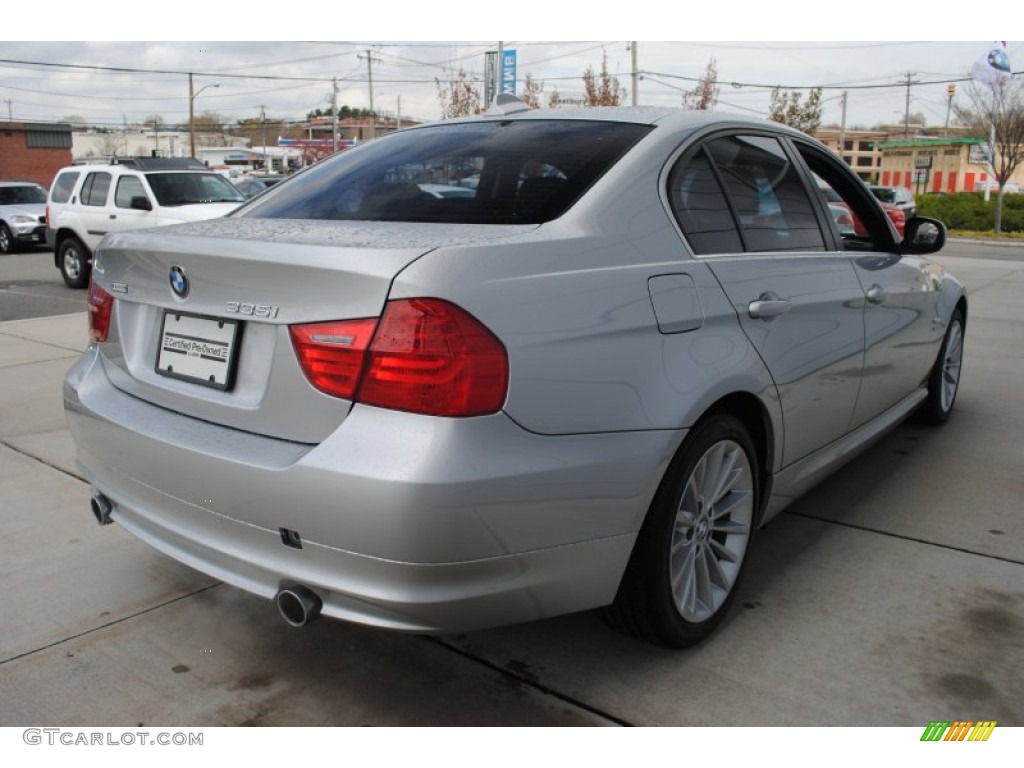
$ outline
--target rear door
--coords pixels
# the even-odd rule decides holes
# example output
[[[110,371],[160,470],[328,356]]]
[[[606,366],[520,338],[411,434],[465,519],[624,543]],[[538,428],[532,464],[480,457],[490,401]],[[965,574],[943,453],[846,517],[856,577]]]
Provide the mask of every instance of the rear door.
[[[804,174],[782,140],[770,134],[734,133],[712,135],[680,157],[670,176],[670,199],[677,218],[695,254],[704,257],[733,305],[742,328],[772,375],[783,410],[785,438],[783,465],[788,465],[848,432],[855,410],[863,364],[864,333],[863,316],[864,293],[849,257],[835,250],[823,207],[811,200]]]
[[[83,182],[80,194],[80,204],[77,208],[82,226],[80,231],[89,250],[94,252],[103,236],[111,229],[116,217],[109,208],[108,201],[112,197],[111,193],[113,177],[111,173],[106,171],[94,171],[88,173]]]

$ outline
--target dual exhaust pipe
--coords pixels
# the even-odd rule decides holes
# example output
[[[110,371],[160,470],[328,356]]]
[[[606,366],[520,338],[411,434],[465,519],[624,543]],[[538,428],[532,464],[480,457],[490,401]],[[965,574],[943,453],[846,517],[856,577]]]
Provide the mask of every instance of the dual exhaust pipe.
[[[302,585],[292,585],[279,590],[275,598],[280,615],[292,627],[302,627],[319,617],[322,607],[322,599],[309,588]],[[95,491],[90,500],[90,508],[99,525],[104,526],[112,523],[111,513],[113,509],[113,503],[102,493]]]

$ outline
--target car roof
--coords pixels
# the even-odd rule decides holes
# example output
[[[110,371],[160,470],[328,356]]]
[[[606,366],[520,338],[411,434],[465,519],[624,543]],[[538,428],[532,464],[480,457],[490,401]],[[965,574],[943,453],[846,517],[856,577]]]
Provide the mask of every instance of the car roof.
[[[42,185],[35,182],[27,181],[0,181],[0,186],[6,187],[17,186],[30,186],[43,188]]]
[[[495,121],[544,120],[568,120],[617,122],[663,126],[673,130],[697,129],[715,125],[743,127],[754,129],[770,129],[792,135],[806,137],[802,132],[779,123],[760,118],[755,118],[727,112],[713,112],[666,107],[562,107],[554,109],[534,109],[506,114],[486,113],[482,115],[424,124],[423,128],[445,124]]]

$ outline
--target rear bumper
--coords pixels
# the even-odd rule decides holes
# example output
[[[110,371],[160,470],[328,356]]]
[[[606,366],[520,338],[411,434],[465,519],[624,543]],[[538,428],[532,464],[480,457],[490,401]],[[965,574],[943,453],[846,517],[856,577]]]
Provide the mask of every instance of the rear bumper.
[[[601,606],[612,602],[648,504],[683,432],[662,431],[552,437],[528,433],[502,414],[472,419],[441,419],[357,406],[331,437],[315,446],[262,437],[203,422],[145,403],[112,387],[95,346],[69,372],[64,389],[66,411],[82,469],[89,481],[113,502],[112,519],[144,541],[183,563],[248,591],[271,599],[283,585],[301,583],[320,594],[325,615],[382,627],[421,632],[451,632],[525,621]],[[302,549],[285,546],[280,529],[299,532]]]

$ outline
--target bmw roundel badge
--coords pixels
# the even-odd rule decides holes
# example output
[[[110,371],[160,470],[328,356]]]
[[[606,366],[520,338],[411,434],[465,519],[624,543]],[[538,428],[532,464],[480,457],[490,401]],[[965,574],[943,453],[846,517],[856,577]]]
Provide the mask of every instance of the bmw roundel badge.
[[[172,265],[169,277],[172,290],[175,295],[180,298],[185,298],[189,292],[189,282],[184,270],[180,265]]]

